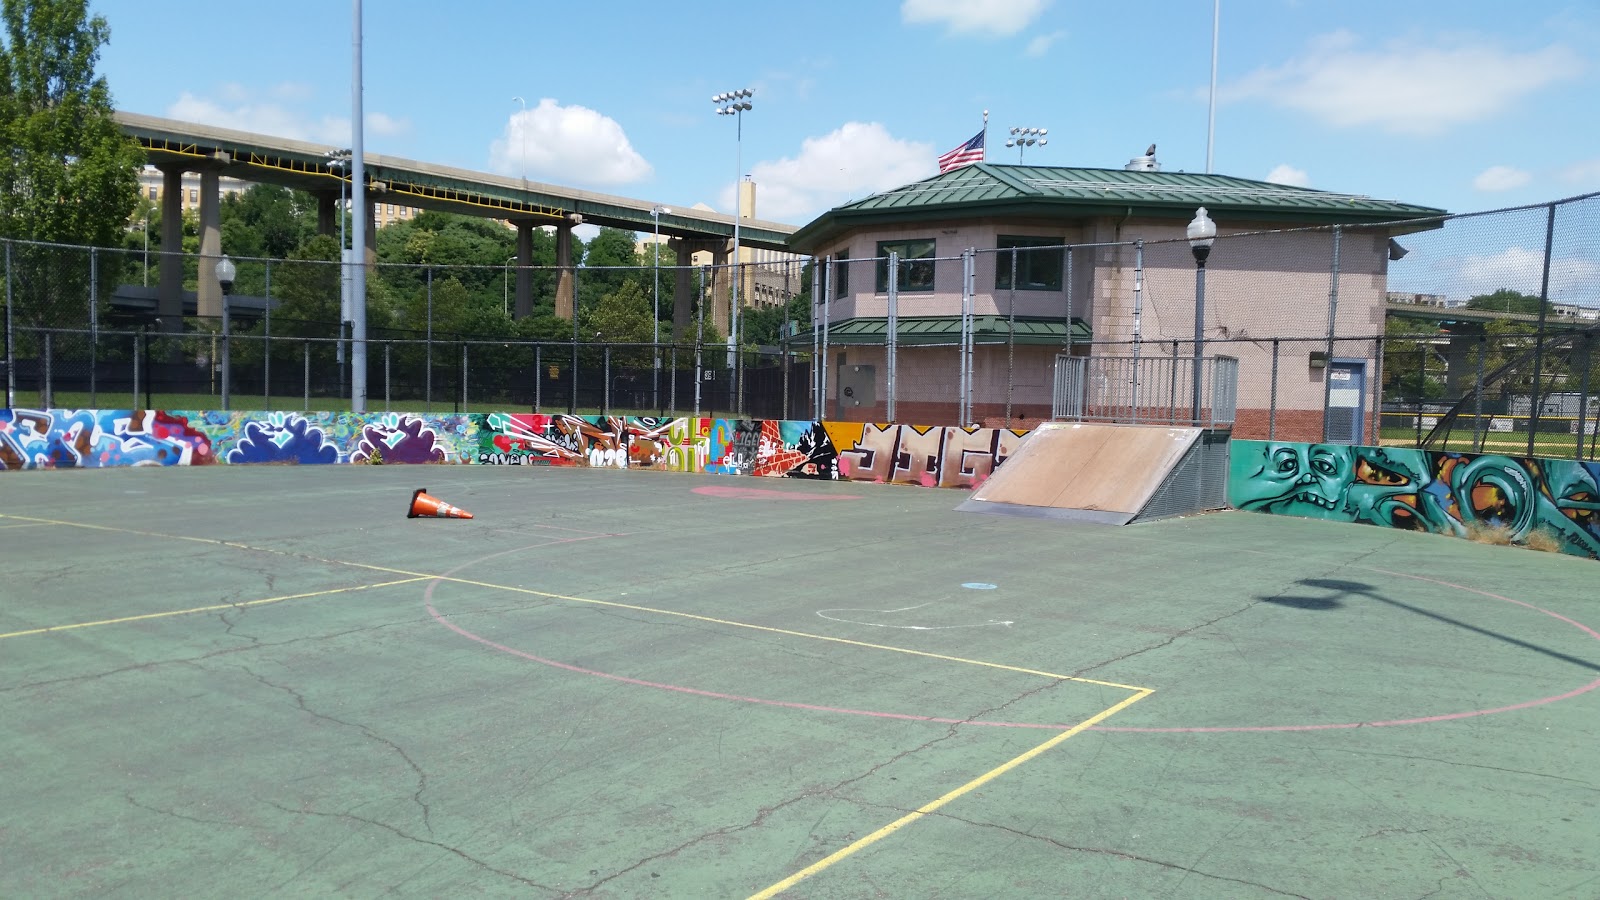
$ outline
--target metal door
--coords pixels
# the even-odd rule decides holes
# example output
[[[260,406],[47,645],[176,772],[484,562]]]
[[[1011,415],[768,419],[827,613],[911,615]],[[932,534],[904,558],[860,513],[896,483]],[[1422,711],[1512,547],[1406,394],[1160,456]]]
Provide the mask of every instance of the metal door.
[[[1330,362],[1327,371],[1329,381],[1325,414],[1326,442],[1336,444],[1363,444],[1364,440],[1366,360],[1335,359]]]

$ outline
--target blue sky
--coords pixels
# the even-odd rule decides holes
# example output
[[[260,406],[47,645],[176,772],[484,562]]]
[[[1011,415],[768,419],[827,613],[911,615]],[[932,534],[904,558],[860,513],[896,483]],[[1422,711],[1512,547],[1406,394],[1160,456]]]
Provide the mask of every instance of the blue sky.
[[[1013,126],[1047,127],[1049,144],[1027,149],[1027,162],[1118,169],[1153,142],[1165,170],[1206,171],[1212,0],[1149,0],[1142,4],[1053,0],[928,0],[728,4],[720,15],[701,14],[693,4],[367,1],[363,36],[367,151],[577,187],[667,204],[731,211],[737,172],[757,182],[757,218],[802,225],[829,207],[934,174],[937,156],[973,136],[989,110],[989,161],[1017,161],[1003,141]],[[1222,0],[1213,171],[1466,212],[1544,201],[1600,190],[1600,5],[1593,0],[1509,4],[1502,0]],[[230,4],[196,17],[194,4],[177,0],[96,0],[113,33],[100,64],[119,109],[339,145],[350,141],[353,21],[351,3]],[[716,115],[711,95],[740,87],[756,92],[738,137],[734,118]]]

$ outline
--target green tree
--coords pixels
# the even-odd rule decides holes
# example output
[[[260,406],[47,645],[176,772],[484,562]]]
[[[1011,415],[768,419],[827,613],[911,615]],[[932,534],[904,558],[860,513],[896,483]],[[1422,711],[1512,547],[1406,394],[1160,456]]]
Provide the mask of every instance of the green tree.
[[[1469,309],[1538,316],[1542,302],[1548,306],[1548,301],[1541,301],[1539,297],[1527,295],[1517,291],[1503,288],[1490,293],[1476,296],[1469,299],[1465,306]]]
[[[119,247],[127,220],[135,207],[142,150],[114,123],[111,93],[105,79],[94,74],[100,51],[110,35],[105,18],[88,15],[87,0],[4,0],[0,13],[5,25],[5,40],[0,49],[0,137],[10,152],[0,157],[0,237],[102,247]],[[35,324],[81,323],[90,267],[86,253],[23,245],[13,257],[13,286],[23,319]],[[104,298],[122,275],[121,266],[107,265],[100,270]]]

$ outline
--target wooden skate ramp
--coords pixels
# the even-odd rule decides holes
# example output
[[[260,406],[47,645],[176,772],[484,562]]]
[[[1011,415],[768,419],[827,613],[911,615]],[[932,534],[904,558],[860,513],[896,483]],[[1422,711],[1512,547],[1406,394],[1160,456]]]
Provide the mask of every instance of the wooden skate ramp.
[[[1060,422],[1043,424],[1029,435],[1015,452],[957,510],[997,514],[1032,516],[1123,525],[1136,518],[1194,445],[1202,429],[1187,427]]]

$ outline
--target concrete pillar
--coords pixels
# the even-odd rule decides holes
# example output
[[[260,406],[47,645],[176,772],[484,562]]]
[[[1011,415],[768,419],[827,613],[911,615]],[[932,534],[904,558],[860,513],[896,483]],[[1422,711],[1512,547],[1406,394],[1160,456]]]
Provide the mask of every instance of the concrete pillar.
[[[556,261],[558,269],[555,304],[555,315],[561,318],[574,319],[574,275],[572,265],[572,232],[574,225],[569,221],[564,221],[557,226],[556,235]]]
[[[514,315],[518,320],[532,315],[532,271],[529,267],[533,265],[533,223],[519,220],[516,224],[517,269],[516,273]]]
[[[314,194],[318,202],[316,234],[334,237],[338,236],[338,222],[340,193],[335,191],[319,191]]]
[[[161,199],[161,251],[159,265],[157,315],[162,321],[161,330],[175,332],[182,331],[184,266],[182,253],[183,243],[183,223],[182,206],[184,169],[179,164],[160,167],[163,177],[163,187]]]
[[[673,323],[672,328],[672,340],[676,343],[691,342],[695,334],[694,305],[698,281],[697,273],[693,267],[693,255],[697,244],[680,238],[669,238],[668,245],[675,254]]]
[[[1450,334],[1446,356],[1445,399],[1453,400],[1463,398],[1475,387],[1476,373],[1477,347],[1481,337],[1476,334]]]
[[[197,316],[220,319],[222,311],[222,293],[214,270],[221,256],[219,172],[214,168],[202,169],[199,203],[200,252],[197,277]]]
[[[728,265],[731,252],[731,241],[725,244],[720,243],[711,247],[713,274],[709,290],[710,296],[708,300],[710,314],[707,318],[723,336],[727,337],[731,318],[733,278],[732,268]]]

